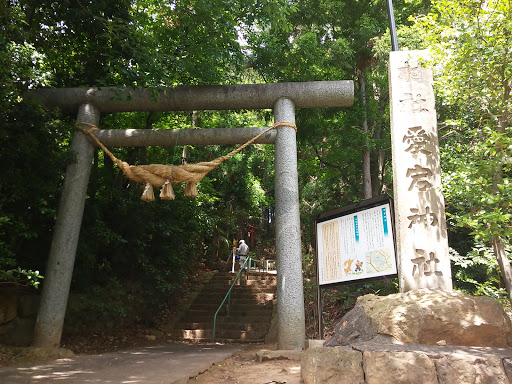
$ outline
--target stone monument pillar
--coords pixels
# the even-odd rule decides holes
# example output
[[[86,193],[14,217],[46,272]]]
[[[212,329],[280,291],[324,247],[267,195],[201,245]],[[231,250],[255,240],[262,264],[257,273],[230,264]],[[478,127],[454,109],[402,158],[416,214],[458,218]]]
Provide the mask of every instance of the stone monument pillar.
[[[446,225],[444,199],[442,192],[440,160],[432,72],[422,64],[421,57],[426,57],[426,51],[395,51],[390,53],[389,75],[390,89],[390,103],[394,190],[395,226],[400,291],[404,292],[421,288],[452,290],[452,285]]]

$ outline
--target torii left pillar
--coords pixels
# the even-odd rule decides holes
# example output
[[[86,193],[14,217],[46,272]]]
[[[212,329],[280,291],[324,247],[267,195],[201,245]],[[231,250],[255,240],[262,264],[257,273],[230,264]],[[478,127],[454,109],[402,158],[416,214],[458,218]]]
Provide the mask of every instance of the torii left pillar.
[[[72,138],[71,149],[75,157],[74,162],[68,165],[59,205],[57,218],[47,266],[45,280],[41,296],[40,307],[35,327],[33,345],[37,347],[59,347],[61,338],[76,252],[84,208],[94,150],[93,146],[81,132],[75,131]],[[76,121],[99,125],[100,112],[93,104],[82,104],[79,109]]]
[[[276,244],[277,280],[277,318],[278,350],[303,350],[305,342],[305,322],[303,288],[300,224],[297,162],[296,139],[296,131],[290,126],[280,126],[278,130],[275,145],[275,198],[276,220]],[[295,124],[295,106],[292,100],[285,98],[279,98],[274,107],[274,123],[286,122]]]

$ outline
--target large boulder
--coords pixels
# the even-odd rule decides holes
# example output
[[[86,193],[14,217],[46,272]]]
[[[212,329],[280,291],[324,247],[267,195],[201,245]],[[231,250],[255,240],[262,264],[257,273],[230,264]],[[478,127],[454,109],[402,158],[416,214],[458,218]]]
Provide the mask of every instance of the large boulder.
[[[346,345],[369,340],[378,334],[391,337],[400,342],[434,345],[452,345],[494,347],[503,347],[512,346],[512,323],[500,303],[490,297],[469,295],[459,291],[449,291],[422,289],[385,296],[367,295],[359,298],[355,308],[344,317],[336,327],[334,335],[326,342],[326,346]]]

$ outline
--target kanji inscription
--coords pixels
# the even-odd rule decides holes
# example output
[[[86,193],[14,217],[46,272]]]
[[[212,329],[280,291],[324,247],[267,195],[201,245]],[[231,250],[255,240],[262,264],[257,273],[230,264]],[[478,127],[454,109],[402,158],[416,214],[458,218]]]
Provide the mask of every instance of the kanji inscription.
[[[431,155],[432,151],[428,149],[427,145],[429,144],[429,138],[425,130],[420,126],[416,126],[414,127],[408,128],[407,133],[403,138],[403,142],[409,146],[404,150],[411,153],[416,154],[421,153],[427,155]]]
[[[427,101],[427,99],[417,92],[416,94],[410,93],[403,93],[403,97],[400,101],[402,111],[408,111],[412,110],[414,112],[429,112]]]
[[[429,252],[427,258],[425,255],[426,252],[422,249],[416,249],[415,251],[418,257],[411,259],[414,265],[413,267],[412,276],[430,276],[433,274],[437,276],[442,276],[443,272],[438,269],[438,264],[440,260],[436,258],[434,252]]]
[[[408,228],[412,228],[413,224],[422,224],[426,227],[430,225],[431,226],[435,226],[439,223],[436,214],[430,212],[430,208],[428,205],[423,212],[420,212],[420,209],[414,208],[410,208],[410,212],[414,214],[406,217],[411,221]]]
[[[422,167],[417,164],[412,168],[407,169],[406,177],[410,177],[412,180],[410,185],[408,189],[410,191],[415,187],[420,191],[424,191],[432,186],[428,179],[433,175],[432,171],[428,168]]]

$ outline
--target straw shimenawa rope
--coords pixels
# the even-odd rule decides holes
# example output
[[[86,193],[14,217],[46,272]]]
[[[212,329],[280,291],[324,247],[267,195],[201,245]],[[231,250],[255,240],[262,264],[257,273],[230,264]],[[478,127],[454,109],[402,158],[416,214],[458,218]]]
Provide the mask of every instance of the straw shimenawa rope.
[[[202,162],[194,164],[170,165],[155,164],[143,165],[131,165],[123,161],[118,159],[105,147],[92,132],[99,129],[95,125],[83,122],[80,122],[75,125],[86,134],[90,136],[93,140],[112,160],[122,171],[128,179],[145,185],[144,191],[140,199],[146,201],[154,201],[154,195],[152,186],[158,187],[162,187],[160,198],[166,200],[173,200],[175,196],[172,185],[177,183],[186,182],[185,196],[193,197],[197,196],[197,184],[209,172],[271,130],[283,126],[288,126],[297,130],[295,124],[288,122],[279,122],[259,134],[228,154],[207,162]],[[88,130],[79,125],[85,125],[90,127]]]

